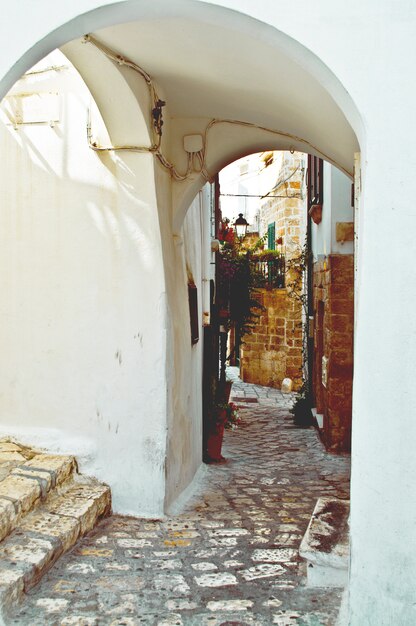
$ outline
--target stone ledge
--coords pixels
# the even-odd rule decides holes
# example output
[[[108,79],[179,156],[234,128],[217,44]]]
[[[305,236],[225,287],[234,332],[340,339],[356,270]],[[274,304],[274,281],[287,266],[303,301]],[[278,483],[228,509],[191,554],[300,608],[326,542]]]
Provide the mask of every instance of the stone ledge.
[[[348,580],[349,552],[349,501],[330,497],[323,497],[318,500],[307,529],[300,546],[299,555],[307,561],[307,568],[308,586],[317,587],[344,587]]]

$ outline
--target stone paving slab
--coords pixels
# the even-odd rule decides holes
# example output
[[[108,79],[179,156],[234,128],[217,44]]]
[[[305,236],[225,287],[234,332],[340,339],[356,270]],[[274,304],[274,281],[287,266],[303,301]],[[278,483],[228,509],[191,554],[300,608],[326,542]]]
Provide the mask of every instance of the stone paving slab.
[[[68,626],[72,625],[125,626],[145,625],[154,626],[271,626],[333,626],[341,600],[341,589],[311,589],[306,587],[306,565],[299,555],[298,550],[317,500],[321,496],[349,497],[349,457],[329,455],[324,449],[314,429],[295,429],[288,409],[293,402],[293,395],[241,383],[237,379],[231,392],[258,398],[259,402],[240,407],[244,422],[236,431],[226,431],[223,453],[227,460],[225,464],[209,466],[199,490],[180,515],[159,520],[147,520],[115,515],[104,520],[55,565],[35,588],[29,592],[21,609],[8,621],[7,625],[36,626]]]

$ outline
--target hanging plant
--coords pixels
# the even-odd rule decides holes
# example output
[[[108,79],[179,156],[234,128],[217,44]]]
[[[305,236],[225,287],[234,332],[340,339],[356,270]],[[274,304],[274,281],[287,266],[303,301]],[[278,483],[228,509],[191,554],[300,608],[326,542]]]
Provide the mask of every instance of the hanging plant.
[[[263,308],[256,298],[256,287],[258,283],[254,263],[251,262],[252,249],[245,249],[233,241],[223,240],[220,250],[219,261],[219,274],[218,297],[220,316],[228,329],[235,328],[241,338],[251,332],[260,312]],[[230,239],[228,232],[226,237]]]

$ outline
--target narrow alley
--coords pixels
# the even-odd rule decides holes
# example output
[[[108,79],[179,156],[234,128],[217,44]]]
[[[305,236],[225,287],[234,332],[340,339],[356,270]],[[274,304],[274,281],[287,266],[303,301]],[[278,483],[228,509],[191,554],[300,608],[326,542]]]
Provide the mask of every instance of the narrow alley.
[[[223,453],[228,461],[223,464],[206,466],[195,494],[179,515],[155,521],[116,516],[105,519],[46,575],[39,586],[30,592],[20,610],[9,623],[22,625],[87,626],[94,625],[131,626],[141,624],[160,626],[235,626],[276,624],[280,626],[329,626],[335,623],[341,599],[341,589],[309,589],[305,587],[305,566],[298,554],[298,547],[319,496],[328,495],[349,498],[349,458],[327,454],[314,429],[295,429],[289,409],[293,398],[275,389],[246,384],[236,379],[230,398],[239,405],[243,423],[238,429],[226,432]]]

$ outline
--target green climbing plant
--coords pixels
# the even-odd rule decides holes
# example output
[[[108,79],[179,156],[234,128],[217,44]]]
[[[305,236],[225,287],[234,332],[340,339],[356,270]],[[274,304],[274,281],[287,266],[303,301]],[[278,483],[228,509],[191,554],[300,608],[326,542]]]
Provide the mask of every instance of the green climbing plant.
[[[306,287],[310,251],[306,241],[297,254],[286,261],[286,285],[288,296],[294,300],[301,307],[302,318],[298,325],[302,335],[302,384],[296,400],[291,412],[294,416],[294,421],[297,426],[310,426],[312,422],[311,408],[312,404],[312,399],[310,395],[310,385],[308,363],[308,293]]]

